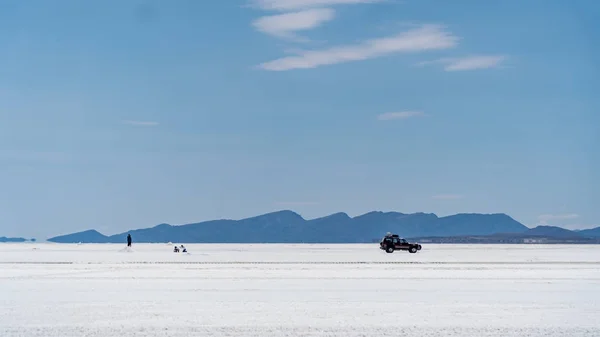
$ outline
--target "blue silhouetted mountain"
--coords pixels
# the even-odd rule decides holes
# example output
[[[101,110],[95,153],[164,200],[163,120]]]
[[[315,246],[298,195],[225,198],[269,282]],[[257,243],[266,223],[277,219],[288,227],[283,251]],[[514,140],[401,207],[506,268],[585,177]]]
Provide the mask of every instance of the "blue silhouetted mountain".
[[[592,244],[600,244],[600,237],[593,235],[597,235],[597,229],[586,230],[584,231],[570,230],[554,226],[547,226],[543,225],[521,232],[502,232],[486,235],[472,235],[450,236],[425,236],[413,237],[412,239],[423,242],[436,243],[524,243],[563,243]]]
[[[93,230],[51,238],[49,241],[64,243],[125,243],[127,234],[131,234],[134,243],[165,242],[206,243],[365,243],[380,239],[387,232],[393,232],[405,237],[444,236],[479,235],[488,235],[496,233],[522,233],[530,229],[505,214],[461,214],[445,217],[439,217],[434,214],[420,213],[407,214],[396,212],[371,212],[353,218],[344,213],[338,213],[316,219],[306,220],[294,211],[285,210],[239,220],[216,220],[175,226],[167,224],[163,224],[150,228],[133,230],[110,236],[105,236]]]
[[[5,243],[17,243],[29,241],[27,239],[23,238],[16,238],[0,237],[0,242]]]
[[[582,230],[578,231],[577,233],[584,237],[595,238],[600,238],[600,227],[595,227],[597,228]]]
[[[49,239],[48,241],[63,243],[109,243],[108,237],[102,234],[95,230],[88,230],[84,231],[57,237],[53,239],[57,240]]]
[[[576,239],[584,237],[581,232],[577,232],[566,229],[560,227],[552,226],[541,225],[536,227],[529,230],[524,233],[529,236],[535,236],[556,238],[567,239]]]

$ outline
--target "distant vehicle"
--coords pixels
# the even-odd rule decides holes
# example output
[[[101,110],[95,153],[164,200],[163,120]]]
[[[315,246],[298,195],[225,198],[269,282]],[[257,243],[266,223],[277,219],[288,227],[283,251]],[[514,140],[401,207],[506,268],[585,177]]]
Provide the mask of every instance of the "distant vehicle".
[[[421,245],[417,243],[410,243],[405,239],[398,236],[400,235],[388,233],[380,242],[380,249],[384,250],[388,253],[392,253],[396,250],[403,250],[407,251],[411,253],[415,253],[421,250]]]

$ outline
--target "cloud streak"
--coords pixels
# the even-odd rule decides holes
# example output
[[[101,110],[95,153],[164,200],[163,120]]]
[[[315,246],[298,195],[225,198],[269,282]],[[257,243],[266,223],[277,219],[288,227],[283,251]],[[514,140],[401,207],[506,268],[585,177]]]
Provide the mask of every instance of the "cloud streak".
[[[142,121],[130,120],[126,120],[122,122],[125,124],[135,126],[156,126],[160,124],[158,122],[150,121]]]
[[[475,56],[470,56],[459,58],[444,58],[433,61],[427,61],[418,63],[417,66],[424,66],[434,64],[440,64],[444,65],[444,70],[449,72],[486,69],[498,67],[507,57],[503,55],[479,55]]]
[[[538,220],[543,223],[560,220],[570,220],[579,218],[579,214],[570,213],[572,214],[543,214],[538,216]]]
[[[417,111],[402,111],[400,112],[391,112],[380,114],[377,118],[378,120],[383,121],[391,120],[406,119],[416,117],[426,116],[423,112]]]
[[[574,230],[578,230],[593,229],[599,227],[600,225],[596,224],[562,224],[561,227],[568,229]]]
[[[423,25],[423,26],[403,32],[394,36],[368,40],[360,44],[339,46],[333,47],[328,49],[302,52],[298,55],[281,58],[260,64],[259,67],[265,70],[272,71],[283,71],[295,69],[307,69],[322,66],[371,59],[391,54],[417,52],[432,50],[440,50],[456,47],[459,38],[444,29],[438,25]]]
[[[318,202],[308,201],[278,201],[280,202],[275,202],[275,205],[279,206],[292,207],[311,206],[320,204]]]
[[[283,38],[296,38],[294,32],[316,28],[326,22],[335,18],[335,12],[333,9],[325,8],[317,8],[319,9],[314,9],[268,16],[264,16],[254,21],[252,24],[257,30],[267,34]]]
[[[462,199],[463,197],[462,195],[454,194],[438,194],[440,195],[436,195],[432,196],[433,199],[442,200],[453,200]]]
[[[264,10],[281,11],[288,11],[311,8],[324,7],[337,5],[366,4],[375,3],[385,1],[383,0],[254,0],[253,3],[258,7]]]
[[[71,158],[70,154],[66,152],[50,151],[0,151],[0,163],[4,160],[11,162],[15,161],[18,162],[39,162],[62,163],[67,162]]]

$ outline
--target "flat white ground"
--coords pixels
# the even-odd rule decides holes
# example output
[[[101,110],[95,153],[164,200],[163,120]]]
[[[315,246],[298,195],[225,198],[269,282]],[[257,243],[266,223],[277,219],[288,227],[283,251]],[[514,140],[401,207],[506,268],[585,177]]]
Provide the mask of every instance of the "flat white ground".
[[[172,245],[134,243],[133,250],[127,251],[124,245],[93,244],[75,245],[53,244],[0,244],[0,336],[57,337],[78,336],[262,336],[454,336],[458,337],[501,336],[600,336],[600,246],[584,245],[425,245],[419,253],[396,252],[388,255],[376,245],[187,245],[190,254],[172,253]]]

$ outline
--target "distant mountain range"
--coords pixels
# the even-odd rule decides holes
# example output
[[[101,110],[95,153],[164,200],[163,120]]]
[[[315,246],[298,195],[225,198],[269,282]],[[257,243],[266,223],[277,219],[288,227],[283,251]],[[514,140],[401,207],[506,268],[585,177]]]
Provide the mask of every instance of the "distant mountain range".
[[[442,243],[531,243],[564,244],[568,243],[583,244],[600,244],[600,227],[588,230],[573,231],[558,227],[552,226],[539,226],[521,233],[498,233],[480,236],[475,235],[467,236],[425,237],[413,238],[419,242]]]
[[[34,242],[36,240],[34,239],[28,240],[24,238],[16,238],[0,237],[0,241],[1,243],[5,243],[10,242],[10,243],[17,242],[15,243],[30,241]]]
[[[600,227],[595,227],[597,228],[583,230],[575,231],[575,233],[588,237],[600,238]]]
[[[547,237],[576,238],[580,239],[593,238],[600,238],[600,228],[574,232],[559,227],[539,226],[532,230],[505,214],[460,214],[442,217],[429,213],[370,212],[356,217],[351,217],[344,213],[337,213],[321,218],[307,220],[293,211],[285,210],[239,220],[216,220],[175,226],[167,224],[161,224],[151,228],[133,230],[115,235],[106,236],[95,230],[90,230],[51,238],[47,241],[62,243],[125,243],[127,234],[131,234],[134,242],[147,243],[163,243],[167,242],[190,243],[368,243],[376,241],[388,232],[396,233],[407,238],[431,238],[502,235],[523,238],[529,236],[538,238]]]

